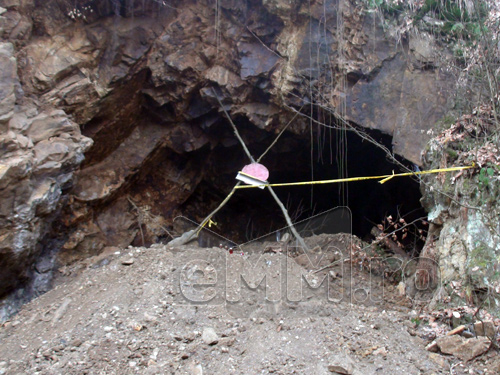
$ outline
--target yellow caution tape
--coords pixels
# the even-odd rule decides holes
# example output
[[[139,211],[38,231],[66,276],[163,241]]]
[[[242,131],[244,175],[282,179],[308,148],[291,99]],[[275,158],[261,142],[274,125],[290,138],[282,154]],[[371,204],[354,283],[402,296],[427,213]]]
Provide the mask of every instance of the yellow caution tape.
[[[395,177],[410,176],[429,174],[445,172],[465,170],[468,169],[476,168],[476,165],[474,163],[470,166],[445,168],[428,170],[426,171],[410,172],[394,174],[394,172],[390,175],[358,177],[346,178],[329,180],[311,181],[302,182],[284,183],[265,184],[259,185],[241,185],[234,187],[238,189],[251,188],[266,186],[274,187],[287,186],[313,185],[322,184],[327,184],[345,182],[359,181],[368,180],[372,180],[377,179],[382,184],[386,182]]]

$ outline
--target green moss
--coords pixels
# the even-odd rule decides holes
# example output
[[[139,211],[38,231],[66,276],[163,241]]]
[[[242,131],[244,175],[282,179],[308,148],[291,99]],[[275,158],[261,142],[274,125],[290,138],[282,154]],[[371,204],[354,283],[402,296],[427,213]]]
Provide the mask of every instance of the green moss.
[[[447,155],[449,156],[451,160],[448,161],[453,161],[457,159],[458,158],[458,154],[457,151],[456,151],[451,148],[447,148],[446,151]]]
[[[477,288],[486,287],[486,284],[494,283],[500,279],[499,264],[498,260],[496,258],[495,250],[491,248],[485,243],[480,243],[471,252],[468,258],[468,278],[471,286]]]
[[[481,243],[471,251],[468,261],[471,267],[479,267],[485,270],[495,259],[494,255],[493,250],[489,248],[486,244]]]

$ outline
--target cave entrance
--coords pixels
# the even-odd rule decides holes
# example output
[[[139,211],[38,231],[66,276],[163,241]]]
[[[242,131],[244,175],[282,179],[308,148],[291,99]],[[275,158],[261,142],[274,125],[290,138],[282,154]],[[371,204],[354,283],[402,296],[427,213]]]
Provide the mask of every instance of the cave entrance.
[[[402,218],[407,224],[425,215],[420,200],[419,181],[415,178],[404,177],[392,179],[381,185],[377,180],[359,181],[340,184],[311,185],[284,187],[275,187],[274,190],[288,210],[293,222],[298,222],[342,206],[350,208],[352,220],[352,233],[365,240],[370,240],[372,229],[377,225],[387,230],[392,229],[389,221],[398,222]],[[318,128],[308,137],[286,132],[261,162],[270,170],[269,183],[336,179],[346,177],[385,175],[400,171],[399,166],[389,159],[383,150],[352,131]],[[237,243],[244,243],[287,226],[281,211],[267,189],[238,189],[230,200],[213,218],[217,224],[211,230]],[[227,196],[236,182],[235,178],[238,171],[249,162],[240,145],[235,141],[220,144],[211,152],[208,170],[195,191],[182,207],[180,211],[199,223]],[[243,138],[254,157],[260,155],[272,141],[275,136],[257,128],[243,119],[235,119]],[[423,245],[418,226],[412,226],[404,239],[404,245],[418,252]],[[369,135],[387,149],[391,149],[391,137],[376,131],[369,131]],[[400,157],[399,162],[412,169],[413,164]],[[230,128],[226,122],[223,127]]]

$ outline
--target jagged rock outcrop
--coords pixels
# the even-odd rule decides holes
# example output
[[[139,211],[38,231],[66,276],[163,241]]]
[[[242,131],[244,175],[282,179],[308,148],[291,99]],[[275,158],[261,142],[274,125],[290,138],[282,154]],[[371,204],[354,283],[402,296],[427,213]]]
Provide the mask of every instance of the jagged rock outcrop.
[[[0,261],[1,276],[2,294],[30,266],[49,238],[57,238],[60,245],[59,261],[68,262],[81,256],[94,254],[109,245],[126,246],[134,240],[152,242],[169,235],[167,227],[204,178],[219,163],[216,177],[222,186],[231,186],[220,170],[236,168],[244,160],[240,155],[228,158],[224,149],[236,145],[220,108],[218,98],[230,115],[253,131],[246,135],[250,144],[258,142],[263,135],[279,131],[302,107],[307,116],[311,101],[364,127],[380,130],[394,137],[394,152],[420,165],[420,153],[428,139],[427,129],[450,109],[450,89],[454,79],[433,66],[433,42],[420,39],[400,41],[384,32],[376,17],[352,1],[326,0],[307,1],[256,0],[248,1],[220,0],[216,10],[212,1],[172,1],[167,4],[150,0],[66,1],[4,0],[0,2],[1,49],[0,116],[4,155],[2,163],[2,251]],[[309,120],[298,115],[289,130],[301,135],[308,128]],[[54,215],[58,220],[47,234]]]
[[[431,228],[422,255],[435,261],[434,270],[441,289],[434,299],[437,304],[445,303],[451,299],[453,303],[478,303],[497,313],[500,309],[500,218],[498,210],[498,199],[500,192],[498,181],[498,166],[500,159],[498,141],[495,135],[496,123],[495,116],[490,106],[484,106],[475,110],[473,115],[465,115],[449,128],[433,138],[424,152],[423,159],[427,169],[445,167],[453,165],[470,165],[475,164],[478,168],[440,175],[436,178],[424,178],[421,185],[423,193],[422,203],[429,213]]]
[[[62,191],[70,187],[74,172],[84,159],[84,152],[88,150],[93,141],[89,138],[82,136],[78,124],[69,119],[65,111],[45,105],[41,106],[23,97],[17,74],[17,68],[13,45],[9,43],[0,43],[0,63],[2,67],[2,76],[0,80],[0,110],[2,133],[0,137],[1,149],[0,196],[1,204],[0,219],[2,224],[0,231],[1,250],[0,261],[1,276],[0,283],[0,294],[4,294],[31,277],[32,272],[43,273],[49,271],[32,270],[31,266],[42,251],[39,241],[47,232],[56,212],[60,207]]]

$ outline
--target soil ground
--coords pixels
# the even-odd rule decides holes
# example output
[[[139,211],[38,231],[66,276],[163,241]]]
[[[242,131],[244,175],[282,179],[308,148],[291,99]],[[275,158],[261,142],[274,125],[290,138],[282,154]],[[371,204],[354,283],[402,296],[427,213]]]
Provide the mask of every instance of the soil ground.
[[[360,241],[345,235],[321,235],[307,238],[311,250],[307,255],[291,248],[284,249],[279,243],[254,243],[242,249],[202,248],[192,244],[171,248],[166,245],[154,245],[149,248],[107,248],[105,253],[62,269],[55,288],[24,306],[20,313],[0,328],[0,374],[331,374],[335,371],[351,374],[497,374],[500,364],[494,349],[466,364],[455,357],[425,351],[429,332],[415,325],[416,306],[379,272],[368,273],[361,262],[352,262],[350,249]],[[332,264],[336,264],[318,272],[313,271]]]

